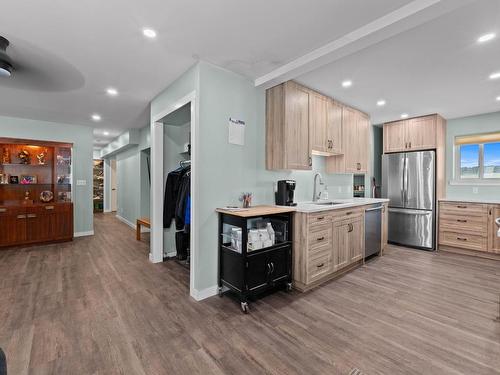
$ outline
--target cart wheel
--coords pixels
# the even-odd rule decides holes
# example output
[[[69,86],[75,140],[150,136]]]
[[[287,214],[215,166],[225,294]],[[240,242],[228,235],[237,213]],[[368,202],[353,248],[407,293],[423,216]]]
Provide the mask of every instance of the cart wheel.
[[[248,314],[249,310],[249,306],[247,302],[241,302],[241,308],[243,313]]]
[[[223,297],[223,288],[221,287],[218,288],[218,293],[219,297]]]
[[[292,283],[287,283],[286,286],[286,290],[287,292],[291,292],[292,290]]]

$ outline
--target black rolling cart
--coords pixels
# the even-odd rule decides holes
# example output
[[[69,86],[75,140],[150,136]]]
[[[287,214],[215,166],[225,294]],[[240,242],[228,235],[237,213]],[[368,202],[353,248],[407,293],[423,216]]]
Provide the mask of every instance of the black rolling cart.
[[[219,216],[219,262],[218,283],[220,296],[228,292],[238,297],[241,304],[241,308],[244,313],[248,313],[249,307],[248,302],[262,294],[281,287],[291,290],[292,282],[293,208],[289,207],[265,206],[257,206],[241,211],[234,211],[223,209],[217,209]]]

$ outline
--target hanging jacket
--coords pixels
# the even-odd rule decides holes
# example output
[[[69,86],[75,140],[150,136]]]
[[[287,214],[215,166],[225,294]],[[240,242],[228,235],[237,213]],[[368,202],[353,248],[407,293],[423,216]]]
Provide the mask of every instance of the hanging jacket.
[[[163,227],[168,229],[171,225],[172,219],[176,218],[175,217],[177,201],[178,201],[178,195],[181,184],[182,178],[189,170],[190,172],[190,167],[180,167],[173,171],[168,174],[165,189],[164,203],[163,222]]]
[[[186,218],[185,216],[188,197],[190,197],[190,173],[185,173],[181,179],[179,190],[177,198],[177,202],[175,212],[176,229],[180,230],[184,229],[186,222]]]

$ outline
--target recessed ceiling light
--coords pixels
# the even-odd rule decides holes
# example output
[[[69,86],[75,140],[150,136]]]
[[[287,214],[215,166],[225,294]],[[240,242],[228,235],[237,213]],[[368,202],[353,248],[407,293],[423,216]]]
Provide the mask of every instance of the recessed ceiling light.
[[[102,119],[100,115],[98,114],[92,114],[91,118],[92,118],[93,121],[100,121]]]
[[[500,77],[500,72],[497,72],[493,73],[488,77],[493,80],[494,79],[499,79]]]
[[[494,33],[488,33],[479,37],[477,40],[479,43],[483,43],[491,40],[495,38],[496,36],[496,34]]]
[[[118,93],[117,89],[111,87],[106,90],[107,94],[111,96],[115,96],[119,94]]]
[[[342,86],[345,88],[352,86],[352,81],[348,80],[346,80],[342,82]]]
[[[108,131],[104,131],[103,134],[103,135],[108,136],[109,134],[109,132]]]
[[[143,30],[143,34],[145,37],[153,39],[154,38],[158,35],[157,34],[155,30],[148,28],[144,28]]]
[[[409,117],[410,116],[406,113],[402,113],[404,114],[401,114],[401,118],[403,118],[404,119]]]
[[[377,106],[384,106],[386,103],[386,101],[382,99],[377,101]]]
[[[496,99],[498,101],[500,101],[500,96],[497,96]]]

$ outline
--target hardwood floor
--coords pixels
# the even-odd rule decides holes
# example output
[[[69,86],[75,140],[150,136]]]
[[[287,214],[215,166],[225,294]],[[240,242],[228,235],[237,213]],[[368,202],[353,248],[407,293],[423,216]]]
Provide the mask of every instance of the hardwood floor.
[[[9,375],[35,374],[348,374],[356,368],[367,374],[500,374],[500,323],[495,322],[500,291],[500,262],[446,253],[435,254],[391,247],[384,256],[345,276],[307,293],[283,292],[268,296],[252,304],[250,315],[241,315],[238,304],[226,297],[216,297],[197,303],[188,296],[188,271],[175,263],[150,264],[147,257],[148,249],[146,239],[137,243],[134,230],[107,214],[100,214],[95,217],[96,236],[76,239],[71,243],[0,251],[0,345],[7,354]]]

